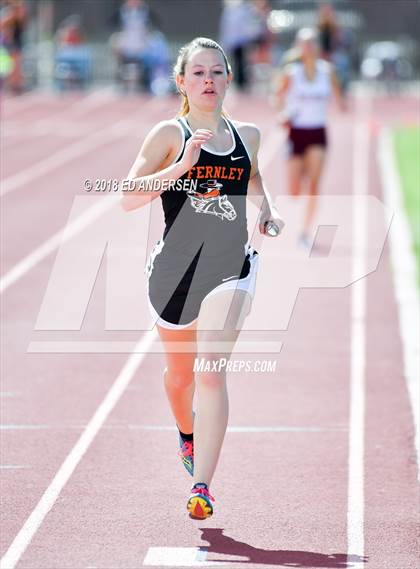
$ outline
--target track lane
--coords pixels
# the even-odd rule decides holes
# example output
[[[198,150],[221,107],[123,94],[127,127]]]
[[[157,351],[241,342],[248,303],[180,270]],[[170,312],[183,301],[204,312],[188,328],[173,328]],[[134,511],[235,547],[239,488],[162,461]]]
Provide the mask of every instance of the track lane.
[[[314,514],[313,495],[319,495],[328,472],[333,468],[345,475],[347,433],[345,428],[348,392],[334,378],[342,369],[342,358],[337,357],[333,364],[330,360],[331,350],[337,349],[337,342],[328,343],[332,322],[313,312],[314,294],[320,309],[331,301],[331,291],[302,291],[293,317],[297,330],[288,330],[288,341],[279,361],[282,370],[274,377],[256,378],[233,376],[231,381],[232,425],[236,414],[236,425],[281,425],[294,428],[320,428],[321,432],[301,432],[289,434],[228,434],[223,457],[232,457],[230,462],[222,463],[215,484],[220,511],[217,519],[226,534],[239,541],[244,529],[239,520],[243,509],[234,506],[233,516],[226,504],[238,503],[234,487],[240,471],[248,468],[252,488],[259,487],[261,473],[259,461],[253,461],[251,457],[264,453],[273,467],[258,492],[258,498],[248,506],[250,519],[258,520],[254,529],[266,527],[269,521],[272,530],[251,543],[258,549],[270,548],[280,552],[268,554],[276,565],[282,559],[326,559],[333,552],[345,556],[345,479],[338,478],[331,483],[327,501],[318,516]],[[52,566],[69,567],[88,559],[96,559],[95,563],[108,563],[111,555],[113,566],[136,566],[147,553],[147,543],[163,546],[168,545],[199,544],[196,537],[191,541],[191,528],[179,540],[179,524],[186,526],[183,504],[188,485],[174,452],[174,434],[161,433],[151,434],[135,428],[127,430],[123,428],[103,429],[36,536],[21,562],[24,567],[38,566],[41,558]],[[134,385],[138,390],[136,399],[131,392],[127,392],[113,414],[107,427],[128,424],[152,424],[168,424],[167,403],[162,404],[163,389],[160,377],[164,357],[156,355],[147,358]],[[125,523],[109,531],[104,528],[98,532],[99,519],[97,510],[81,524],[75,521],[76,510],[91,511],[92,501],[102,503],[100,518],[111,515],[123,521],[128,502],[132,512],[140,512],[141,523],[134,521],[128,537]],[[132,449],[139,446],[152,450],[148,443],[155,438],[170,462],[163,479],[154,480],[153,455]],[[168,517],[167,500],[154,504],[161,485],[165,488],[167,476],[173,502],[180,504],[179,514],[175,515],[162,542],[161,520]],[[128,501],[114,501],[119,494],[102,495],[105,487],[121,488],[121,471],[127,469],[134,474],[127,475],[133,484]],[[53,532],[55,545],[49,544],[52,528],[63,525],[63,514],[70,525],[60,536],[71,532],[75,539],[68,548],[63,543],[57,548],[57,528]],[[312,540],[298,528],[313,518],[313,527],[334,525],[335,533],[330,530],[320,535],[314,531]],[[305,366],[295,364],[300,359],[303,336],[307,356],[319,370],[317,376]],[[271,488],[277,485],[279,479],[287,479],[294,472],[293,482],[289,483],[286,495],[280,493],[273,497]],[[335,296],[342,318],[347,318],[348,304],[341,302],[348,292],[338,291]],[[320,391],[328,398],[328,404],[315,406],[307,403],[318,397]],[[275,159],[267,169],[271,182],[279,176]],[[148,519],[145,527],[143,517],[147,511],[155,512],[156,521]],[[255,389],[261,398],[259,415],[255,413]],[[294,379],[283,383],[285,394],[279,387],[278,381],[281,377]],[[339,450],[326,460],[325,455],[332,446]],[[301,393],[307,389],[310,395],[306,403],[302,401]],[[139,538],[145,531],[148,538],[139,548]],[[272,451],[280,440],[280,452],[273,458]],[[105,485],[101,477],[105,470],[110,486]],[[320,351],[320,336],[324,338],[326,348]],[[99,488],[100,495],[92,496],[91,488]],[[348,335],[343,338],[343,351],[348,345]],[[257,555],[268,561],[266,552],[260,551]],[[324,474],[314,482],[315,474],[321,470]],[[270,505],[262,514],[261,502]],[[282,529],[284,523],[288,529],[289,540]],[[124,554],[121,553],[121,539],[125,539]],[[246,439],[246,456],[241,447]],[[121,455],[115,456],[115,448],[121,449]],[[308,327],[308,308],[312,316]],[[133,454],[137,457],[133,469],[132,458]],[[322,451],[312,452],[314,445]],[[226,480],[226,485],[221,486],[220,480]],[[271,396],[277,389],[278,397]],[[245,392],[250,399],[247,405]],[[176,482],[171,477],[175,471]],[[303,465],[301,455],[306,457]]]
[[[417,532],[419,517],[418,509],[419,495],[416,458],[414,446],[414,428],[403,370],[401,340],[398,328],[398,317],[390,268],[391,264],[388,244],[386,244],[378,269],[368,280],[367,317],[367,350],[368,354],[366,388],[366,517],[365,532],[366,550],[369,557],[369,566],[382,569],[416,569],[418,565],[418,539]],[[380,124],[401,124],[413,113],[413,106],[409,99],[404,107],[395,101],[379,101],[374,106],[373,119]],[[370,160],[369,184],[372,194],[383,200],[383,193],[380,182],[378,154],[378,129],[374,128]]]
[[[346,479],[347,473],[348,371],[349,343],[349,290],[309,290],[300,291],[288,332],[278,334],[285,342],[274,377],[230,374],[231,426],[282,425],[286,428],[321,427],[319,432],[244,433],[228,432],[214,486],[217,502],[217,519],[192,526],[182,509],[189,480],[176,458],[176,432],[148,432],[138,427],[146,424],[171,425],[160,376],[164,361],[162,356],[150,354],[44,522],[18,567],[109,567],[140,567],[149,546],[192,547],[210,543],[209,559],[225,559],[233,555],[247,556],[255,566],[276,567],[292,563],[302,567],[346,567]],[[17,511],[6,531],[5,547],[49,480],[78,435],[77,422],[84,424],[102,397],[124,358],[114,355],[95,357],[26,354],[24,363],[21,354],[31,334],[31,329],[50,268],[49,261],[31,273],[31,292],[25,278],[7,298],[9,335],[20,340],[6,345],[12,356],[7,392],[17,391],[19,398],[6,398],[10,421],[48,419],[49,430],[7,432],[7,455],[16,465],[28,456],[40,470],[1,471],[7,481],[7,510]],[[371,340],[385,327],[387,346],[398,346],[395,312],[382,313],[383,306],[393,306],[388,260],[384,256],[377,272],[369,278],[368,349],[367,376],[366,551],[371,569],[411,569],[414,558],[414,513],[406,506],[415,496],[411,466],[406,467],[410,448],[410,420],[403,381],[388,380],[385,392],[377,370],[384,346]],[[333,123],[333,145],[324,181],[325,192],[348,193],[352,116],[344,116]],[[278,187],[278,156],[266,169],[268,187]],[[402,369],[398,347],[388,353],[387,369]],[[30,473],[37,487],[27,487],[17,507],[14,497]],[[98,323],[102,308],[99,297],[91,308],[93,321]],[[246,519],[244,515],[242,473],[247,472]],[[391,495],[385,510],[379,478]],[[397,415],[399,428],[389,433],[389,426]],[[244,106],[237,111],[245,117],[250,111]],[[26,313],[21,299],[30,299]],[[379,291],[387,280],[386,296]],[[28,392],[28,376],[34,379]],[[161,498],[169,490],[170,500]],[[65,377],[57,383],[60,372]]]
[[[4,386],[6,391],[18,394],[11,401],[7,399],[7,415],[3,415],[9,425],[51,424],[66,424],[65,416],[70,413],[67,423],[75,421],[84,422],[92,413],[125,357],[120,355],[105,356],[108,379],[105,386],[100,377],[105,368],[96,368],[93,362],[93,372],[88,363],[96,361],[94,356],[70,356],[26,354],[17,376],[15,370],[21,353],[25,351],[32,334],[32,330],[53,259],[49,259],[31,271],[30,280],[24,278],[6,297],[5,327],[8,334],[3,336],[9,357],[4,370],[11,383]],[[11,465],[24,462],[31,467],[37,468],[43,455],[43,448],[50,437],[47,429],[11,429],[4,432],[5,448],[5,460]],[[22,523],[25,509],[36,497],[49,480],[53,470],[57,468],[63,458],[63,449],[71,448],[70,441],[74,442],[77,434],[74,430],[69,433],[58,428],[57,436],[60,443],[52,446],[54,450],[47,458],[53,469],[39,469],[41,483],[26,488],[29,498],[21,501],[16,510],[20,513],[9,520],[11,524],[1,535],[7,543],[18,529],[17,520]],[[5,506],[13,510],[14,480],[12,469],[1,473],[8,478],[8,495],[12,501]],[[90,308],[93,321],[102,314],[102,306],[99,299],[97,306],[93,301]],[[103,173],[104,159],[103,155],[97,157],[97,164],[90,162],[92,169]],[[131,162],[138,148],[131,139],[130,150],[132,155],[127,159]],[[113,162],[110,157],[104,164],[121,167],[121,161]],[[48,189],[41,185],[38,203],[42,204],[42,193]],[[52,215],[44,226],[51,232]],[[103,291],[101,284],[97,283],[99,297]],[[37,238],[31,225],[31,240]],[[34,378],[36,385],[29,383],[27,378]],[[100,325],[93,324],[93,330],[101,329]],[[80,382],[76,387],[74,377],[80,378]],[[78,413],[76,417],[73,410],[77,407]],[[160,117],[164,109],[160,108]],[[58,210],[55,204],[51,208]],[[84,403],[78,404],[80,398]],[[89,334],[89,318],[87,324]],[[28,290],[28,281],[31,285]]]

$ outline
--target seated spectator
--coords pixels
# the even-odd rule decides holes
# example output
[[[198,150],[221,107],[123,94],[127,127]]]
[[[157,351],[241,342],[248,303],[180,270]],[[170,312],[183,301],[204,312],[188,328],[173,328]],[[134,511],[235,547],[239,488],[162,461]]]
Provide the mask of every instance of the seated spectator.
[[[24,87],[24,79],[22,71],[22,58],[23,38],[27,20],[27,10],[24,0],[3,0],[0,6],[0,42],[2,66],[0,73],[0,80],[5,82],[10,91],[16,94],[22,93]]]
[[[132,77],[134,71],[134,79],[138,86],[140,86],[149,91],[151,89],[153,56],[150,46],[150,31],[152,26],[153,20],[148,7],[144,0],[125,0],[121,6],[117,15],[116,19],[120,31],[117,36],[113,38],[113,48],[117,56],[118,68],[118,79],[123,81]]]
[[[82,87],[86,86],[91,76],[91,53],[89,48],[85,45],[85,41],[82,29],[80,16],[76,15],[71,15],[62,22],[57,31],[56,36],[55,75],[60,89],[76,86]]]

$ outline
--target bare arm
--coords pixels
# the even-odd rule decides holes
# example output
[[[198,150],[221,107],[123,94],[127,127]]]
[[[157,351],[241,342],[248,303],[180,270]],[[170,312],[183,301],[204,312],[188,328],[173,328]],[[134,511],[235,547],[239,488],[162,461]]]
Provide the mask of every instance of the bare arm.
[[[289,116],[286,111],[285,105],[286,101],[286,96],[289,90],[291,82],[290,71],[290,67],[286,67],[278,81],[277,86],[275,93],[275,106],[279,113],[277,118],[277,122],[282,126],[286,128],[290,128]]]
[[[290,85],[290,76],[286,69],[278,79],[277,84],[275,91],[275,101],[276,107],[281,111],[284,107],[285,101],[285,97],[289,89]]]
[[[147,136],[129,173],[127,179],[133,182],[126,190],[123,182],[121,204],[124,210],[129,211],[145,205],[160,195],[167,187],[162,183],[178,179],[192,167],[198,159],[201,149],[201,145],[211,138],[212,132],[204,130],[197,130],[187,143],[182,160],[164,167],[171,157],[176,155],[182,143],[181,135],[178,127],[172,121],[165,121],[155,126]],[[154,188],[159,186],[158,190],[148,191],[148,188]]]
[[[248,198],[260,209],[259,224],[260,233],[265,234],[265,223],[269,221],[273,222],[281,229],[284,224],[280,218],[269,193],[262,179],[258,165],[258,152],[260,145],[260,130],[254,125],[243,125],[240,131],[252,157],[250,177],[248,187]]]

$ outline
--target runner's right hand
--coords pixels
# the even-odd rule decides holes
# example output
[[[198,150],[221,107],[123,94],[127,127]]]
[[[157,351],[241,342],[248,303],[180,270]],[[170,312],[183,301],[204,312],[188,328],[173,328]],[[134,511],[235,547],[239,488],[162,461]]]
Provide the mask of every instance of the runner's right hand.
[[[189,139],[186,144],[185,149],[183,156],[181,160],[182,165],[188,170],[192,168],[197,162],[199,158],[201,150],[201,146],[213,137],[213,133],[207,129],[197,129]]]

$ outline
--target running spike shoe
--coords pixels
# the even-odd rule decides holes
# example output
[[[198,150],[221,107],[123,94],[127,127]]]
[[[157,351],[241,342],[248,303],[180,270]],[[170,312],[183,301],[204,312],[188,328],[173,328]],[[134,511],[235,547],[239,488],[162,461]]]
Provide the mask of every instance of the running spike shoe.
[[[180,449],[178,453],[184,466],[190,475],[193,476],[194,466],[194,441],[184,440],[180,433],[179,438],[179,443]],[[195,417],[195,412],[193,412],[193,424]]]
[[[193,486],[187,505],[187,509],[189,513],[190,518],[198,520],[206,519],[212,516],[213,512],[213,504],[215,500],[210,494],[206,484],[198,483]]]
[[[194,466],[194,442],[192,441],[184,440],[180,434],[179,436],[179,441],[180,449],[178,452],[184,466],[190,475],[193,476]]]

